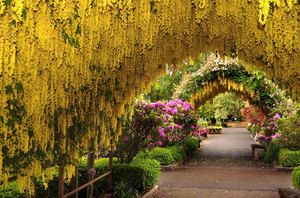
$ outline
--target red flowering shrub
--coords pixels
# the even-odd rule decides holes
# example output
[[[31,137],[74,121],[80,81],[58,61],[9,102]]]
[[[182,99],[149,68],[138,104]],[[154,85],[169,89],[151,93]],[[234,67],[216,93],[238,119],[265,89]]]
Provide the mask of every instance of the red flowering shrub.
[[[254,106],[246,106],[241,110],[242,112],[243,118],[244,116],[244,121],[246,121],[250,124],[248,129],[249,129],[254,133],[261,131],[261,130],[265,117],[262,111],[256,107]]]

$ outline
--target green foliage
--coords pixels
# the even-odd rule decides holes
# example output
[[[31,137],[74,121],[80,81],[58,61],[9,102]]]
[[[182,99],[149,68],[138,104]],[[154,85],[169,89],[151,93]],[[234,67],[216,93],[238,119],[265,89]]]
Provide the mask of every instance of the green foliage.
[[[21,193],[18,188],[17,186],[17,182],[13,181],[14,182],[10,182],[6,188],[4,186],[0,186],[0,198],[25,198],[25,193]]]
[[[137,156],[138,159],[144,158],[149,159],[154,159],[158,161],[162,165],[168,165],[175,161],[170,150],[167,148],[163,148],[157,147],[150,151],[146,151],[142,153]]]
[[[300,150],[298,151],[292,151],[288,149],[281,149],[279,153],[279,162],[282,166],[287,167],[295,167],[300,165]]]
[[[274,140],[274,141],[282,147],[288,148],[288,149],[296,151],[296,150],[300,150],[300,117],[295,111],[289,110],[280,113],[280,118],[275,119],[274,122],[276,124],[277,128],[277,132],[280,136]]]
[[[200,144],[200,140],[195,137],[191,137],[189,138],[184,140],[181,144],[181,146],[182,146],[184,150],[187,155],[191,155],[192,153],[196,151]]]
[[[197,60],[192,64],[187,64],[178,69],[179,70],[175,73],[170,73],[165,76],[159,78],[156,87],[153,85],[151,86],[151,90],[147,95],[146,93],[145,100],[151,99],[149,100],[152,102],[154,102],[167,100],[171,100],[176,87],[182,79],[183,74],[185,73],[189,73],[197,71],[202,65],[203,59],[206,57],[205,53],[202,57]],[[157,12],[155,10],[154,8],[153,12]],[[149,5],[152,6],[152,5],[153,4]]]
[[[221,94],[217,96],[214,98],[215,116],[216,119],[221,119],[223,120],[229,118],[236,118],[241,121],[242,117],[240,109],[244,107],[244,104],[241,98],[237,97],[234,93],[226,92],[225,94]]]
[[[267,163],[273,163],[274,161],[278,161],[278,159],[280,148],[278,145],[272,142],[271,143],[270,145],[266,147],[266,152],[264,157],[264,161]]]
[[[292,175],[293,185],[295,189],[300,190],[300,166],[296,167],[295,166],[294,172],[293,170]]]
[[[198,125],[199,125],[203,128],[208,128],[210,123],[212,123],[210,121],[206,121],[200,120]]]
[[[151,91],[147,94],[144,96],[146,101],[147,100],[150,99],[151,102],[154,102],[167,100],[171,100],[176,85],[178,84],[182,77],[182,74],[178,73],[176,73],[174,78],[173,76],[169,74],[163,77],[160,77],[157,83],[156,88],[153,84],[151,87]]]
[[[114,189],[114,196],[120,198],[130,198],[137,197],[138,195],[138,191],[134,190],[132,187],[128,187],[128,184],[125,182],[121,181],[120,183],[116,184],[115,188]]]
[[[147,190],[153,186],[157,181],[160,171],[160,164],[156,160],[146,159],[137,159],[128,164],[117,163],[117,158],[113,158],[113,165],[113,185],[114,189],[119,190],[123,187],[119,185],[121,182],[125,183],[127,187],[127,193],[134,195],[138,192],[142,192]],[[50,198],[57,197],[58,187],[57,189],[58,181],[58,169],[52,180],[48,182],[48,186],[47,190],[43,185],[41,178],[38,178],[36,184],[36,197]],[[0,198],[21,198],[25,197],[25,193],[20,193],[17,187],[17,182],[10,182],[7,188],[0,186]],[[96,175],[93,177],[97,177],[109,171],[109,158],[102,158],[95,161],[94,167],[96,171]],[[79,187],[87,182],[86,160],[79,163],[78,168],[78,175]],[[106,177],[94,183],[94,194],[99,194],[108,189],[108,178],[110,177]],[[72,190],[71,185],[65,183],[64,188],[64,193],[71,192]],[[83,198],[87,195],[86,188],[79,192],[79,197]]]
[[[223,127],[221,126],[210,126],[207,128],[211,131],[209,132],[221,133],[223,129]]]
[[[197,113],[199,117],[205,119],[205,118],[209,120],[214,120],[215,118],[215,107],[212,102],[207,102],[197,110]]]
[[[183,162],[184,161],[186,157],[186,153],[184,151],[180,146],[181,145],[177,145],[175,146],[167,147],[167,148],[171,153],[171,154],[175,161],[179,162]]]

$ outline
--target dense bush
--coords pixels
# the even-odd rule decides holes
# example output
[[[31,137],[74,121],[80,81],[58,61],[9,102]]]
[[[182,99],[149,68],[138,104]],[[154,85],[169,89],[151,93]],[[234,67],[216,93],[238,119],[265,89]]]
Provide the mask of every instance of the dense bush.
[[[190,137],[192,138],[185,139],[181,144],[181,145],[183,148],[186,154],[189,155],[196,151],[200,144],[199,145],[200,141],[200,140],[195,137]]]
[[[197,116],[194,108],[190,103],[186,103],[179,99],[175,99],[174,101],[165,102],[149,103],[142,101],[138,101],[134,106],[132,118],[130,120],[130,116],[125,120],[125,124],[122,128],[122,133],[117,144],[118,156],[121,160],[121,162],[129,163],[140,150],[150,149],[150,150],[156,146],[161,147],[171,146],[177,144],[183,139],[191,135],[197,125]]]
[[[184,161],[186,158],[186,154],[182,146],[178,145],[174,146],[168,147],[166,148],[171,152],[172,156],[173,157],[175,161],[180,162]]]
[[[288,149],[296,151],[296,150],[300,150],[300,116],[295,112],[297,111],[290,110],[290,112],[277,113],[277,120],[275,117],[274,121],[274,125],[278,126],[277,127],[277,130],[279,135],[274,141],[282,147],[288,148]]]
[[[300,190],[300,166],[296,167],[295,167],[294,171],[292,173],[293,185],[295,189]]]
[[[146,159],[139,159],[135,160],[128,164],[124,164],[116,163],[116,159],[114,159],[113,170],[113,187],[123,182],[127,184],[128,189],[132,189],[132,192],[138,191],[140,192],[145,191],[153,186],[157,181],[158,176],[160,172],[160,164],[156,160]],[[48,182],[48,187],[46,190],[43,186],[40,178],[37,180],[36,193],[36,197],[50,198],[57,197],[58,175],[57,172],[53,179]],[[25,193],[20,193],[17,187],[17,182],[10,182],[7,188],[0,186],[0,198],[8,198],[25,197]],[[109,171],[109,162],[108,158],[103,158],[95,161],[95,167],[96,173],[95,178]],[[102,193],[108,189],[108,177],[106,177],[94,183],[94,194]],[[86,161],[84,161],[79,164],[78,168],[79,186],[87,183],[86,166]],[[73,190],[69,184],[65,184],[65,194]],[[79,197],[86,197],[86,189],[79,191]]]
[[[152,150],[141,151],[136,155],[134,159],[154,159],[158,161],[163,165],[168,165],[175,161],[181,162],[186,159],[187,155],[189,155],[196,151],[199,146],[200,140],[195,137],[191,137],[182,141],[180,144],[169,147],[163,148],[157,147]]]
[[[136,157],[136,159],[154,159],[158,161],[162,165],[168,165],[175,161],[172,155],[172,152],[167,148],[163,148],[157,147],[150,151],[140,152]]]
[[[282,166],[289,167],[293,167],[300,166],[300,151],[292,151],[288,149],[281,149],[279,153],[279,162]]]
[[[140,192],[145,191],[150,188],[156,183],[158,176],[160,172],[160,164],[156,160],[148,159],[134,159],[131,163],[127,164],[115,163],[113,165],[113,186],[115,186],[121,182],[125,182],[127,184],[128,188],[132,188],[133,190],[137,190]],[[95,167],[96,173],[95,177],[99,176],[107,172],[109,169],[108,159],[100,159],[95,162]],[[100,193],[108,188],[108,177],[107,177],[95,183],[94,188],[94,194]]]

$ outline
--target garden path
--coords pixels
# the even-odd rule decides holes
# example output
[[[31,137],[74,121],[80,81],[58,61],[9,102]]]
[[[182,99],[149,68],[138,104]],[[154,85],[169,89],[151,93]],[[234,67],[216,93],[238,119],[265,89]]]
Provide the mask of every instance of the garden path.
[[[245,128],[225,128],[222,135],[210,135],[208,139],[203,142],[199,150],[186,162],[182,168],[171,171],[162,172],[159,178],[158,185],[167,192],[168,196],[179,198],[188,197],[196,198],[201,197],[248,197],[252,198],[257,197],[261,198],[274,197],[278,197],[277,188],[288,188],[292,187],[292,182],[291,173],[281,172],[277,172],[272,169],[264,167],[261,162],[256,162],[252,160],[252,153],[250,145],[256,143]]]

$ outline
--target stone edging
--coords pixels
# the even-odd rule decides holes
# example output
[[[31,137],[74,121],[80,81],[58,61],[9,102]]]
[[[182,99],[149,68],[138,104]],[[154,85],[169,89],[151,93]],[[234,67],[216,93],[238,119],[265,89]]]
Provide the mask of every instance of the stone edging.
[[[293,171],[295,167],[284,167],[280,165],[276,164],[273,165],[273,166],[275,170],[276,171],[289,172],[293,172]]]
[[[143,195],[138,197],[139,198],[147,198],[152,195],[152,194],[158,190],[158,185],[155,185],[154,187],[149,190]]]
[[[167,170],[174,170],[179,167],[183,165],[183,163],[181,162],[174,162],[168,165],[162,165],[161,168],[162,171]]]

